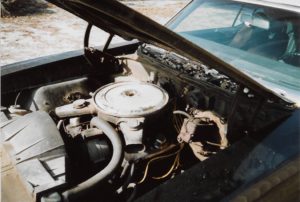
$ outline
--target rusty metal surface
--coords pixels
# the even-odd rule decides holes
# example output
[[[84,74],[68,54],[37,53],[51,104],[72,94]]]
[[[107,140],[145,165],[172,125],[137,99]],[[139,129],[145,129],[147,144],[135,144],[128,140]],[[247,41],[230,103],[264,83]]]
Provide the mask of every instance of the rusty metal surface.
[[[221,120],[221,118],[211,111],[205,111],[195,110],[193,113],[195,118],[204,118],[209,120],[207,121],[211,121],[214,122],[217,126],[219,130],[219,134],[221,139],[220,144],[221,149],[223,149],[227,147],[228,146],[227,131],[228,125]]]
[[[88,86],[88,79],[84,77],[85,78],[76,79],[59,83],[47,85],[44,86],[39,88],[34,92],[33,101],[30,105],[30,109],[33,111],[40,110],[49,112],[49,111],[53,110],[56,106],[60,106],[71,102],[74,100],[74,97],[78,99],[79,98],[84,98],[88,97],[90,89]]]
[[[177,138],[178,142],[183,143],[181,142],[190,143],[191,141],[193,140],[191,140],[194,134],[199,121],[200,120],[194,119],[186,119],[188,118],[184,119],[181,130]]]
[[[178,142],[184,142],[189,144],[195,156],[201,161],[207,159],[209,154],[214,154],[215,152],[205,149],[205,144],[209,144],[214,146],[220,149],[224,149],[228,146],[227,131],[227,123],[222,122],[221,118],[212,112],[208,111],[192,110],[192,115],[187,114],[187,118],[184,119],[180,132],[177,137]],[[192,137],[197,136],[202,136],[205,134],[197,134],[196,131],[197,127],[213,126],[215,124],[218,129],[218,134],[220,141],[218,142],[212,142],[200,140],[196,140]]]

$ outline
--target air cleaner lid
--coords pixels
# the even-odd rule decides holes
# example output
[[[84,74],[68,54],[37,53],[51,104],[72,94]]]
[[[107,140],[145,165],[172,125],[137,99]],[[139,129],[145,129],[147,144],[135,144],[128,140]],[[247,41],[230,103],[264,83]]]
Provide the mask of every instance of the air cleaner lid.
[[[144,116],[153,113],[158,110],[162,108],[167,104],[168,100],[168,96],[167,92],[158,86],[153,84],[148,83],[136,82],[119,82],[117,83],[112,83],[102,87],[95,92],[94,97],[94,101],[98,109],[103,113],[114,116],[119,117],[135,117]]]

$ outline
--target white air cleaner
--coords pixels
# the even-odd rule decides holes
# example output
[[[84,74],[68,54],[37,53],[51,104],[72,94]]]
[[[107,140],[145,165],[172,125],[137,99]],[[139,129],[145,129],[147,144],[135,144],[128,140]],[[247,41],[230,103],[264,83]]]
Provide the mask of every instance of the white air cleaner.
[[[95,92],[93,99],[95,104],[97,108],[100,112],[111,116],[128,118],[135,117],[143,117],[153,113],[163,108],[167,103],[169,98],[167,92],[163,89],[156,85],[150,83],[136,82],[120,82],[108,84],[102,87]]]

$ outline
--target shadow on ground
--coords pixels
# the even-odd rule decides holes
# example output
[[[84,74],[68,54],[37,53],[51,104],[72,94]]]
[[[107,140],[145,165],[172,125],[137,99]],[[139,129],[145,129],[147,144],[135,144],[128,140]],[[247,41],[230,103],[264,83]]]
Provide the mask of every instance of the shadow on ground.
[[[25,0],[27,1],[21,0],[2,0],[1,3],[1,17],[7,17],[26,16],[27,16],[46,13],[50,14],[54,12],[53,11],[49,9],[48,10],[49,6],[48,3],[47,3],[42,0]]]

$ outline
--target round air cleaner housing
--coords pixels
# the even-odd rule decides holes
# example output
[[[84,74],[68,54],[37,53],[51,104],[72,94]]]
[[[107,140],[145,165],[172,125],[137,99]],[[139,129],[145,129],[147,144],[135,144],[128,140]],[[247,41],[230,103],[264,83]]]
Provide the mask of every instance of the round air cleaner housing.
[[[96,106],[97,110],[101,113],[112,116],[124,118],[144,117],[148,115],[152,114],[158,111],[164,107],[167,103],[169,98],[167,92],[159,86],[150,83],[138,82],[131,81],[129,82],[122,82],[112,83],[104,86],[99,89],[94,93],[93,100]]]

